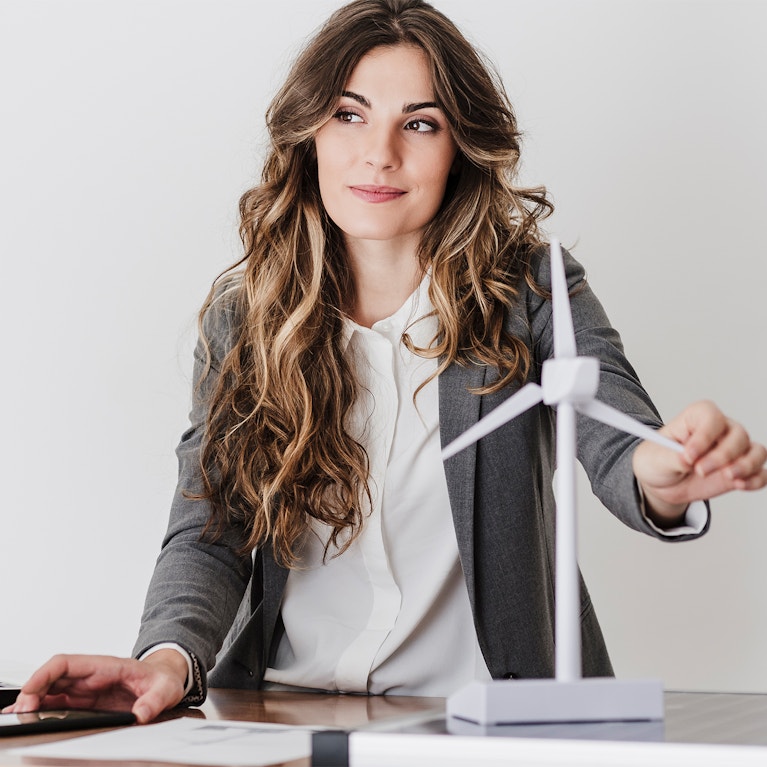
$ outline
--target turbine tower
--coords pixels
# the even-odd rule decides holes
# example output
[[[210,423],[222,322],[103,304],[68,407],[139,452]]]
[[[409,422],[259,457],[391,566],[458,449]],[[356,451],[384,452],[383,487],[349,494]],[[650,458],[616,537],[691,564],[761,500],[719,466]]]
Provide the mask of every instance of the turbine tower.
[[[541,384],[529,383],[443,449],[442,458],[446,460],[528,409],[540,403],[556,408],[556,472],[555,679],[513,680],[494,680],[490,682],[473,682],[450,697],[447,706],[448,716],[484,724],[650,720],[663,719],[663,689],[660,680],[617,680],[613,678],[582,678],[581,651],[580,601],[577,555],[576,462],[576,416],[579,412],[613,427],[680,452],[683,446],[618,410],[596,399],[601,366],[597,358],[577,355],[573,324],[562,254],[559,242],[553,237],[550,244],[554,356],[542,364]]]

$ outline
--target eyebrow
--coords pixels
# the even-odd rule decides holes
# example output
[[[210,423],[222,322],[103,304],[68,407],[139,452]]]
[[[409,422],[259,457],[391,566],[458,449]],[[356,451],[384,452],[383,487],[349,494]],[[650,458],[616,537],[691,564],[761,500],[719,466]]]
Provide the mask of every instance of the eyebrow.
[[[402,109],[402,114],[407,114],[428,108],[439,108],[436,102],[430,101],[423,102],[417,102],[405,104]],[[369,100],[365,97],[359,94],[349,91],[343,91],[342,95],[356,101],[363,107],[370,108],[371,105]]]

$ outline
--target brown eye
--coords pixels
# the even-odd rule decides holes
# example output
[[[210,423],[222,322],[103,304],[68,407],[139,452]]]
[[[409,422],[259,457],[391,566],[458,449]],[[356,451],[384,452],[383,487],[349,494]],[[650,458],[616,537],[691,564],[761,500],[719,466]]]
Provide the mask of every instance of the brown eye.
[[[436,131],[438,127],[435,123],[422,119],[411,120],[405,127],[407,129],[415,132],[424,133]]]
[[[334,118],[341,122],[348,123],[353,123],[362,122],[362,117],[354,111],[341,109],[335,113]]]

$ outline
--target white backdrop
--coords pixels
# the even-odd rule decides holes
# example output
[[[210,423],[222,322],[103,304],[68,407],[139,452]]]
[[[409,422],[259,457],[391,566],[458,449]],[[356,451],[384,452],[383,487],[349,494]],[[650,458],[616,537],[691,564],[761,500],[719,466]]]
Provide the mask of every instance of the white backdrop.
[[[0,0],[0,252],[2,260],[2,430],[0,552],[2,567],[0,661],[32,666],[58,651],[126,654],[132,646],[145,590],[165,525],[176,473],[173,449],[186,420],[195,314],[214,276],[238,256],[236,200],[259,174],[265,107],[299,45],[338,3],[330,0],[287,0],[267,6],[254,0]],[[712,398],[762,440],[767,439],[764,283],[767,273],[760,227],[767,207],[765,3],[740,1],[621,0],[434,0],[499,66],[525,133],[524,180],[548,185],[558,209],[547,228],[559,235],[586,267],[644,382],[666,417],[696,398]],[[619,675],[661,675],[668,688],[767,691],[767,606],[763,597],[767,494],[731,496],[716,503],[711,533],[698,543],[666,546],[625,530],[582,488],[582,561]]]

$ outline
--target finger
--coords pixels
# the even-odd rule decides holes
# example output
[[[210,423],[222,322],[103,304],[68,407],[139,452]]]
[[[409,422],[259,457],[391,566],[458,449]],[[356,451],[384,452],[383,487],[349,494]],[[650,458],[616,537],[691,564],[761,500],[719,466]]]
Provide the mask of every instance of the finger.
[[[93,708],[96,700],[95,695],[75,695],[64,693],[49,693],[44,696],[30,695],[21,692],[17,697],[13,704],[4,709],[2,713],[24,713],[48,709],[83,708]]]
[[[753,475],[747,479],[738,479],[734,480],[734,487],[739,490],[748,491],[758,490],[767,486],[767,469],[764,469],[755,475]]]
[[[34,672],[21,688],[21,692],[17,699],[18,700],[26,701],[26,696],[35,696],[40,699],[45,696],[53,684],[66,675],[68,668],[67,656],[61,655],[56,655]]]
[[[767,486],[767,469],[762,469],[746,478],[742,479],[733,479],[730,473],[729,467],[713,472],[705,477],[701,477],[695,474],[680,486],[668,490],[668,497],[689,502],[693,500],[711,499],[733,490],[757,490]]]
[[[78,683],[83,680],[90,679],[105,686],[114,683],[120,676],[119,659],[106,656],[56,655],[34,672],[27,682],[22,687],[22,691],[31,694],[36,694],[42,697],[52,689],[62,691],[69,685]]]
[[[692,468],[680,453],[676,453],[649,441],[643,441],[637,446],[632,459],[634,474],[639,482],[645,489],[654,488],[665,488],[677,485],[691,474]]]
[[[22,691],[18,695],[14,703],[4,709],[3,708],[3,713],[22,713],[40,710],[40,697],[33,694],[27,694]]]
[[[684,445],[684,458],[691,466],[717,443],[727,430],[728,424],[727,420],[718,408],[712,402],[702,401],[689,406],[666,426],[672,437]]]
[[[163,711],[176,705],[179,701],[162,694],[152,689],[144,695],[138,698],[131,709],[139,724],[144,724],[153,720]]]
[[[162,711],[173,707],[181,701],[184,695],[184,688],[173,678],[163,674],[156,677],[150,687],[143,694],[138,697],[131,709],[140,724],[154,720]]]
[[[767,461],[767,448],[758,443],[751,443],[746,454],[738,458],[728,469],[730,476],[735,480],[748,480],[756,476],[760,475]]]
[[[747,432],[741,425],[731,421],[727,421],[726,429],[722,432],[718,440],[695,462],[694,469],[699,476],[704,477],[725,467],[729,466],[745,455],[749,453],[751,444]]]

